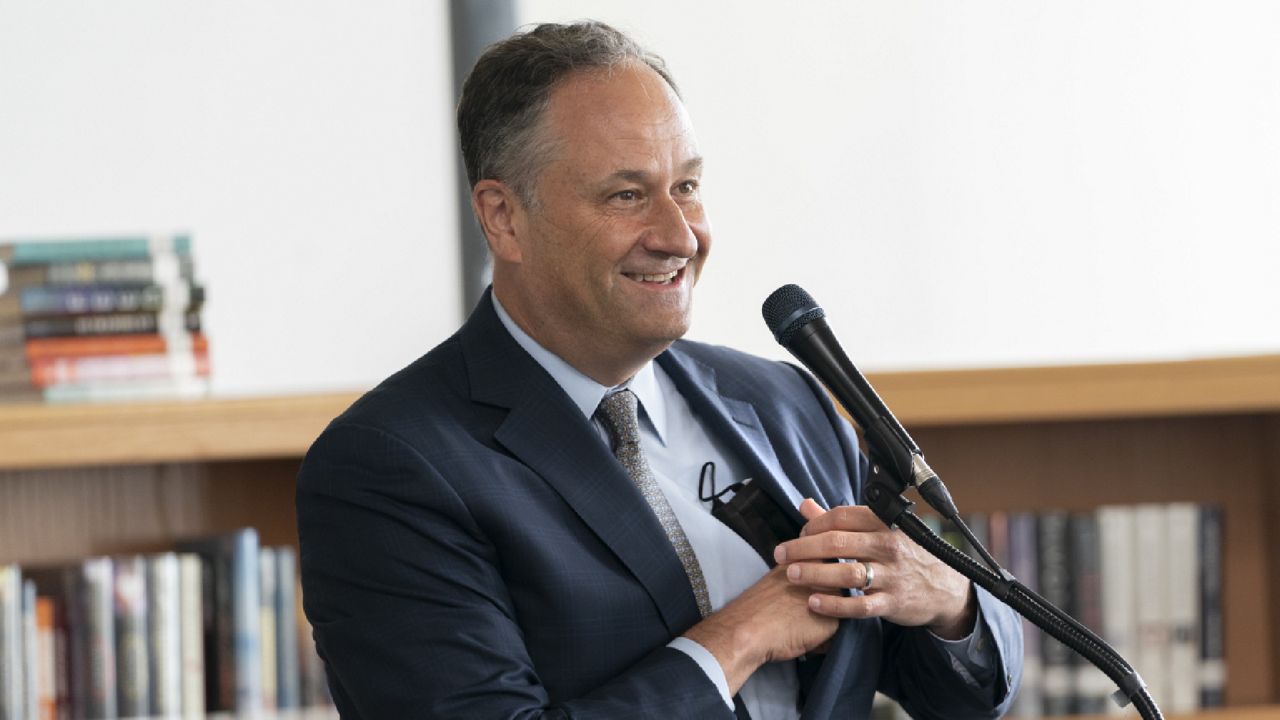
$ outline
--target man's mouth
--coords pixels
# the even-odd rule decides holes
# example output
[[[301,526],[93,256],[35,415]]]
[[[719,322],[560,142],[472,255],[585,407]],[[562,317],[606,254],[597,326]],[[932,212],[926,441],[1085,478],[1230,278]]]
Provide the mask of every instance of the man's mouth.
[[[627,277],[638,282],[640,282],[663,285],[669,284],[676,280],[684,270],[682,268],[668,272],[657,274],[627,273],[622,273]]]

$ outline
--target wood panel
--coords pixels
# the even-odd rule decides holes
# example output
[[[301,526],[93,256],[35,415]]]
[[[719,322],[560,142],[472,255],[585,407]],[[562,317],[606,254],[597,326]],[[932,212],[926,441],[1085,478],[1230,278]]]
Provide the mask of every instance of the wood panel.
[[[0,473],[0,563],[45,564],[104,554],[151,552],[171,549],[176,539],[211,534],[246,526],[257,527],[264,544],[297,544],[293,496],[298,460],[283,460],[203,465],[179,464],[103,467],[99,468],[11,471]]]
[[[1277,553],[1265,538],[1274,534],[1274,492],[1265,459],[1269,447],[1262,432],[1273,420],[1257,416],[1220,417],[927,428],[915,434],[935,470],[947,481],[962,511],[1088,509],[1110,503],[1193,501],[1223,506],[1225,518],[1224,599],[1229,705],[1248,705],[1276,702],[1277,645],[1257,640],[1276,637],[1273,569]]]

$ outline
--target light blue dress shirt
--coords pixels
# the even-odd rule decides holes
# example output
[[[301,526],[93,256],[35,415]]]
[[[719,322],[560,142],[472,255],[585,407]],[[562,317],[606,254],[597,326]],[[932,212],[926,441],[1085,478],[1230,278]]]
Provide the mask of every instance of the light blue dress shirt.
[[[660,487],[682,527],[703,571],[713,612],[720,609],[767,573],[768,566],[747,542],[711,514],[711,503],[699,500],[698,487],[702,464],[714,461],[718,490],[749,477],[741,461],[721,442],[709,434],[665,372],[651,361],[629,380],[614,389],[600,385],[536,342],[513,321],[495,295],[494,304],[498,316],[515,341],[545,369],[589,420],[605,395],[626,388],[637,394],[640,408],[641,447]],[[739,691],[752,720],[788,720],[798,717],[799,684],[794,662],[770,663],[756,670]],[[993,684],[995,659],[985,638],[984,622],[979,621],[970,637],[957,641],[934,640],[948,651],[953,667],[972,685],[979,687]],[[668,645],[690,656],[718,688],[726,704],[732,708],[733,702],[723,670],[710,652],[693,640],[679,636]],[[782,486],[795,507],[804,500],[791,485]],[[600,423],[591,421],[607,445],[608,433]]]

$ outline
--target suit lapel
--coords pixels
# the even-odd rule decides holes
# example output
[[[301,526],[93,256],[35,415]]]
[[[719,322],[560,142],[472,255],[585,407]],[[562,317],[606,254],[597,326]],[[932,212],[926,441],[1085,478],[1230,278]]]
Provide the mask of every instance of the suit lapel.
[[[714,369],[697,361],[673,347],[658,358],[658,362],[671,378],[690,406],[707,426],[710,432],[729,444],[752,472],[753,482],[760,483],[762,488],[802,526],[805,521],[797,507],[801,498],[788,493],[783,487],[791,486],[766,434],[753,404],[747,401],[722,395],[718,387]]]
[[[551,376],[519,347],[497,318],[488,292],[460,333],[474,401],[510,409],[494,433],[494,439],[557,491],[562,498],[635,577],[652,598],[671,635],[678,635],[701,618],[693,594],[682,566],[653,511],[591,425]]]

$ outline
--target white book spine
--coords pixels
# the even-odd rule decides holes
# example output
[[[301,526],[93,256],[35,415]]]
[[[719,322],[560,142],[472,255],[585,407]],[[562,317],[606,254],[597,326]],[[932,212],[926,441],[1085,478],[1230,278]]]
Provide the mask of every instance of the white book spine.
[[[152,711],[158,715],[166,716],[179,714],[182,710],[182,672],[179,569],[177,554],[164,553],[148,558],[148,587],[151,598],[149,640],[152,698]]]
[[[1137,633],[1137,649],[1133,664],[1146,683],[1150,693],[1158,705],[1166,706],[1169,693],[1169,667],[1168,658],[1169,644],[1168,619],[1167,544],[1166,515],[1164,506],[1157,504],[1142,504],[1135,507],[1135,574],[1138,591],[1136,611]]]
[[[0,720],[19,720],[24,710],[22,669],[23,659],[21,630],[22,626],[21,613],[22,598],[20,568],[16,565],[0,566]]]
[[[1136,614],[1137,608],[1135,515],[1132,506],[1106,506],[1097,510],[1100,546],[1105,550],[1101,553],[1103,625],[1101,629],[1103,638],[1128,662],[1134,663],[1136,656]],[[1124,715],[1131,713],[1115,703],[1108,703],[1108,715]]]
[[[264,547],[259,549],[259,566],[260,608],[259,625],[261,660],[263,703],[263,709],[275,709],[278,703],[277,680],[276,605],[276,551],[272,548]]]
[[[1199,628],[1200,615],[1199,548],[1198,536],[1199,508],[1193,503],[1175,503],[1166,507],[1166,523],[1167,541],[1166,569],[1169,646],[1168,660],[1169,668],[1166,708],[1171,713],[1194,712],[1199,706],[1200,673]]]
[[[193,553],[183,553],[178,556],[180,592],[180,610],[181,680],[182,714],[187,717],[202,717],[206,709],[205,696],[205,671],[203,621],[203,570],[200,558]]]
[[[23,584],[23,602],[22,606],[23,622],[23,674],[24,712],[22,716],[34,720],[39,717],[39,677],[40,661],[38,653],[38,635],[36,615],[37,592],[34,581],[26,580]]]

